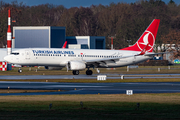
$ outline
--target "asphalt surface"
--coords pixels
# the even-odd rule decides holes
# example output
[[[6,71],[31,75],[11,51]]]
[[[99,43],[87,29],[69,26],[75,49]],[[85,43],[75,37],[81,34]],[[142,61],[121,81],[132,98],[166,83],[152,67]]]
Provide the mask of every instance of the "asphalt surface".
[[[140,93],[175,93],[180,92],[180,82],[160,82],[152,83],[154,82],[144,83],[68,83],[48,82],[14,82],[10,80],[17,80],[40,79],[92,79],[97,79],[98,74],[93,74],[92,76],[84,75],[34,75],[4,76],[0,76],[0,80],[1,79],[9,80],[10,81],[1,81],[0,84],[0,89],[17,89],[38,90],[62,90],[64,91],[56,92],[46,92],[26,93],[0,93],[1,97],[3,95],[49,95],[68,94],[119,94],[126,94],[126,90],[133,90],[133,94]],[[124,75],[123,74],[124,79],[147,78],[169,78],[167,79],[176,78],[180,78],[180,74],[130,74],[126,75]],[[104,74],[107,75],[107,79],[121,79],[122,75],[120,74]]]
[[[35,79],[97,79],[98,74],[94,74],[92,75],[64,75],[20,75],[4,76],[0,76],[0,79],[13,80],[19,80],[17,79],[21,80],[24,79],[22,80]],[[180,78],[180,74],[127,74],[122,76],[124,76],[124,79],[129,79],[146,78]],[[122,74],[104,74],[102,75],[107,75],[107,79],[121,79]]]
[[[175,93],[180,92],[180,82],[161,82],[155,83],[151,82],[147,83],[65,83],[45,82],[17,82],[5,81],[1,81],[0,84],[0,89],[22,89],[41,90],[64,90],[66,91],[54,92],[47,92],[27,93],[0,93],[0,96],[9,95],[51,95],[70,94],[99,94],[97,93],[104,94],[126,94],[126,90],[133,90],[133,91],[134,94],[139,93]]]

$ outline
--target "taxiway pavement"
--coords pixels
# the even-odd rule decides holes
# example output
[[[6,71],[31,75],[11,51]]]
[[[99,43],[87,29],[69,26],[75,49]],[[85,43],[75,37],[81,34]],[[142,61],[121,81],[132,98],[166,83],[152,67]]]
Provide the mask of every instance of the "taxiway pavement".
[[[17,79],[21,80],[36,79],[97,79],[97,76],[100,74],[95,74],[91,75],[63,75],[16,75],[6,76],[4,75],[0,76],[1,81],[2,79],[9,80],[19,80]],[[124,77],[124,79],[131,79],[146,78],[144,79],[149,78],[170,78],[168,79],[173,78],[180,78],[180,74],[127,74],[123,75]],[[103,75],[107,75],[107,79],[121,79],[122,74],[101,74]]]
[[[54,92],[47,92],[27,93],[0,93],[1,97],[3,95],[50,95],[69,94],[126,94],[126,90],[133,90],[133,92],[134,94],[139,93],[175,93],[180,92],[180,82],[160,82],[136,83],[66,83],[46,82],[17,82],[5,81],[1,81],[0,84],[0,89],[18,89],[45,90],[64,90],[66,91]]]

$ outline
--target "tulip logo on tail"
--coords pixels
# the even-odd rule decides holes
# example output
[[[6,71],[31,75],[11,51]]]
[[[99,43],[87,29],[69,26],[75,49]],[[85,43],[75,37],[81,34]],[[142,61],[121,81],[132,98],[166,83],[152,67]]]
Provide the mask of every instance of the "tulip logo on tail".
[[[150,51],[154,48],[153,47],[155,40],[155,38],[153,34],[149,31],[145,31],[144,36],[140,37],[144,39],[140,39],[137,43],[138,48],[141,50],[143,50],[146,45],[148,44],[147,49],[146,47],[146,51]]]

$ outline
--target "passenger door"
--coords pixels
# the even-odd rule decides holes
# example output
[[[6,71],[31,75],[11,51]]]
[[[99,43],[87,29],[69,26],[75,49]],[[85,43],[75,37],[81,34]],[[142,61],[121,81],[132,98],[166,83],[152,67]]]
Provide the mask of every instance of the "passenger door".
[[[26,50],[25,53],[25,58],[26,60],[30,60],[30,54],[29,50]]]

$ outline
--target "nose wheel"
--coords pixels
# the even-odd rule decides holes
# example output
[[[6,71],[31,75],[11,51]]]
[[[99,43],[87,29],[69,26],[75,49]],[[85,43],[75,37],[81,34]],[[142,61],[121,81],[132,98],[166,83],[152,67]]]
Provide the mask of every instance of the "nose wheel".
[[[86,75],[92,75],[93,74],[92,70],[87,70],[86,73]]]
[[[18,72],[21,73],[22,71],[21,67],[20,69],[19,67]]]
[[[79,75],[79,71],[78,70],[74,70],[72,71],[73,75]]]

